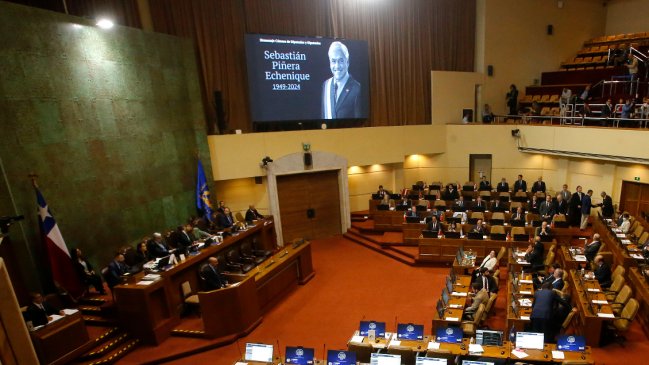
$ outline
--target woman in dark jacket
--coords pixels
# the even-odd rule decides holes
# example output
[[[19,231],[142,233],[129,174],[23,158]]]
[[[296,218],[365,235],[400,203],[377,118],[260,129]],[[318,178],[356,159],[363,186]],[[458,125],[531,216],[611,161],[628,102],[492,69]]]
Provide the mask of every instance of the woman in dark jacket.
[[[90,262],[85,259],[82,252],[78,247],[72,251],[72,260],[76,270],[77,274],[81,280],[85,285],[92,285],[98,293],[103,295],[106,294],[103,285],[101,278],[94,270]]]

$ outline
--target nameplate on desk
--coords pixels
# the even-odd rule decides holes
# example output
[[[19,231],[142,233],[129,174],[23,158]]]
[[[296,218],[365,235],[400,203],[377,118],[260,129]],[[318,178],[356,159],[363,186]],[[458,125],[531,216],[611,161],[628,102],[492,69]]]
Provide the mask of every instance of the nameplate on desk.
[[[530,295],[533,293],[530,291],[519,291],[519,294],[526,295]]]
[[[449,304],[449,307],[452,308],[462,308],[463,306],[459,304]]]
[[[562,351],[558,351],[554,350],[552,352],[552,358],[555,359],[561,359],[561,360],[565,359],[564,353]]]
[[[435,350],[440,349],[440,343],[432,341],[428,343],[427,349],[431,349]]]
[[[525,265],[529,265],[529,262],[528,262],[524,260],[518,259],[517,262],[518,264]]]
[[[77,309],[63,309],[64,314],[67,315],[71,315],[76,313],[80,311]]]
[[[635,259],[640,259],[640,260],[644,259],[643,255],[635,253],[634,253],[630,255],[632,256],[631,257]]]
[[[453,296],[466,297],[467,295],[467,293],[457,292],[452,292],[451,295]]]
[[[587,258],[583,255],[575,255],[574,258],[575,261],[582,262],[586,262],[587,260]]]
[[[528,316],[520,316],[520,319],[523,320],[530,320],[530,317]]]
[[[524,307],[531,307],[532,305],[532,300],[527,298],[521,298],[523,299],[518,299],[520,305]]]
[[[587,291],[590,292],[599,292],[601,291],[597,288],[587,288]]]
[[[597,304],[608,304],[608,301],[606,300],[592,300],[592,303]]]
[[[615,235],[617,236],[615,237],[620,238],[626,238],[626,235],[623,233],[619,233]]]
[[[513,355],[520,359],[528,357],[529,355],[523,351],[517,350],[512,350],[512,355]]]
[[[632,243],[631,241],[627,239],[623,239],[622,241],[621,239],[621,243],[625,245],[628,245]]]
[[[362,343],[364,339],[364,336],[354,335],[350,340],[350,342],[357,343]]]
[[[248,365],[248,363],[246,362],[236,362],[235,365]]]
[[[469,353],[483,353],[484,351],[483,347],[479,344],[469,344]]]
[[[445,317],[444,320],[447,321],[455,322],[459,321],[459,318],[455,317]]]
[[[390,342],[390,346],[399,346],[401,345],[401,341],[399,340],[393,340]]]
[[[614,314],[610,313],[597,313],[597,316],[603,318],[615,318]]]
[[[532,284],[533,282],[532,280],[522,279],[518,281],[521,283],[526,284]]]

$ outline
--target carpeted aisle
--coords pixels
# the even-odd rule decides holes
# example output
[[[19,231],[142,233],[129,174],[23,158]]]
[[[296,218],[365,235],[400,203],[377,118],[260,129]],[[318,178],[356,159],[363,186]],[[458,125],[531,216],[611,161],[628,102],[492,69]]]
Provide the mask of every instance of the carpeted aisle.
[[[426,333],[430,333],[434,307],[449,269],[444,267],[410,267],[338,236],[330,239],[313,241],[313,260],[316,276],[310,282],[287,295],[285,299],[264,316],[263,323],[248,336],[239,340],[239,349],[233,344],[175,361],[167,364],[197,364],[201,363],[219,365],[233,364],[239,358],[246,342],[273,343],[277,349],[278,340],[282,354],[286,345],[298,345],[316,348],[316,358],[323,358],[323,344],[329,349],[346,349],[346,343],[362,318],[386,321],[389,332],[395,329],[395,321],[424,324]],[[629,341],[624,349],[614,344],[594,352],[598,364],[619,364],[622,355],[629,364],[649,352],[649,343],[637,324],[628,337]],[[495,316],[487,322],[491,328],[504,330],[505,301],[502,297],[498,300]],[[118,364],[137,364],[144,360],[140,350],[136,350],[118,362]],[[183,340],[171,339],[160,345],[160,352],[169,346],[182,346]]]

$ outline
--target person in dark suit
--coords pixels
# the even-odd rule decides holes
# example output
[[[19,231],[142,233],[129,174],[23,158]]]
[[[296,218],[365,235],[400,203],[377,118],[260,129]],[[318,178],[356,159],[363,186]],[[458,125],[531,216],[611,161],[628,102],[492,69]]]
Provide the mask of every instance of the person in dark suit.
[[[553,341],[552,320],[555,304],[559,299],[559,295],[555,293],[552,287],[552,284],[546,282],[541,286],[541,290],[537,290],[534,294],[534,300],[532,306],[532,311],[530,315],[531,324],[533,332],[537,332],[544,333],[544,342],[548,343]]]
[[[596,267],[594,274],[599,283],[602,288],[607,288],[611,286],[612,280],[612,276],[611,269],[608,263],[605,262],[602,255],[597,255],[594,260]]]
[[[111,288],[121,283],[122,281],[121,277],[128,272],[128,267],[125,263],[125,257],[121,252],[117,252],[114,257],[113,261],[108,265],[108,269],[106,274],[105,279],[109,287]]]
[[[382,199],[386,194],[390,194],[389,193],[388,191],[384,189],[383,185],[379,185],[378,191],[375,193]]]
[[[445,189],[445,190],[443,194],[443,199],[446,200],[455,200],[459,198],[459,194],[457,189],[454,184],[448,184]]]
[[[487,234],[484,232],[486,232],[483,226],[483,222],[480,218],[470,232],[477,233],[484,235]]]
[[[544,268],[544,245],[540,240],[540,236],[535,236],[534,245],[530,244],[526,251],[525,256],[526,261],[530,263],[532,271],[536,271],[540,270]]]
[[[532,193],[542,192],[545,193],[546,191],[546,185],[544,181],[543,182],[542,177],[539,177],[537,181],[533,184],[532,189],[531,188]]]
[[[502,178],[501,182],[498,183],[496,188],[497,192],[509,192],[509,186],[505,178]]]
[[[426,230],[431,231],[438,231],[441,229],[441,225],[435,216],[433,216],[432,215],[431,220],[427,225]]]
[[[599,251],[601,247],[600,236],[597,232],[593,236],[593,241],[589,243],[586,244],[584,248],[584,254],[588,262],[592,262]]]
[[[417,212],[416,205],[413,205],[404,215],[407,217],[419,217],[418,213]]]
[[[225,207],[224,210],[223,214],[220,215],[218,223],[221,228],[228,228],[232,227],[235,221],[228,207]]]
[[[540,204],[539,210],[539,214],[541,219],[546,222],[550,222],[554,216],[555,214],[555,206],[552,200],[552,196],[550,195],[546,195],[546,197],[545,201]]]
[[[562,193],[558,193],[556,197],[556,201],[554,205],[554,211],[555,215],[566,215],[568,211],[568,205],[567,200],[563,199],[563,195]]]
[[[601,192],[602,201],[603,202],[592,206],[595,207],[601,207],[601,211],[602,217],[608,219],[613,219],[614,209],[612,201],[612,198],[605,193],[607,192]]]
[[[588,225],[588,219],[590,215],[592,204],[591,198],[593,191],[589,189],[586,194],[583,195],[581,205],[581,216],[580,229],[585,230]]]
[[[218,205],[218,209],[217,207],[216,212],[223,214],[224,210],[226,206],[224,201],[219,201]]]
[[[441,221],[441,217],[444,213],[439,211],[437,208],[438,207],[433,207],[430,212],[429,217],[436,217],[438,221]]]
[[[525,219],[525,215],[522,209],[522,207],[518,207],[516,211],[517,212],[512,213],[511,218],[511,220],[523,220]]]
[[[142,265],[152,259],[148,251],[148,244],[149,239],[146,237],[142,239],[142,240],[137,246],[136,248],[135,259],[134,261],[136,265]]]
[[[205,282],[206,286],[206,290],[214,290],[222,288],[229,286],[228,282],[224,276],[218,272],[218,259],[215,257],[210,257],[207,264],[202,267],[201,271],[201,275]]]
[[[551,230],[549,226],[547,221],[543,221],[541,225],[542,226],[537,227],[535,231],[535,236],[550,236],[552,235]]]
[[[553,289],[562,290],[565,284],[563,280],[563,270],[560,268],[556,268],[558,269],[555,269],[552,275],[551,284]]]
[[[94,270],[90,262],[86,260],[80,248],[76,248],[72,250],[72,262],[73,262],[78,276],[82,283],[86,285],[92,285],[98,293],[102,295],[106,294],[103,285],[101,278]]]
[[[254,205],[249,205],[249,207],[245,215],[245,219],[247,222],[251,222],[255,220],[259,220],[264,218],[264,216],[257,211]]]
[[[499,200],[501,199],[495,199],[491,207],[491,211],[496,212],[503,212],[507,210],[508,210],[508,208],[507,203],[504,203]]]
[[[569,214],[569,222],[571,226],[575,227],[580,226],[581,220],[581,206],[583,197],[582,188],[581,186],[577,186],[576,191],[571,197],[568,208]]]
[[[330,68],[333,76],[325,81],[322,88],[322,106],[321,119],[348,119],[359,118],[363,116],[361,96],[361,85],[348,73],[349,63],[349,52],[346,46],[339,41],[335,41],[330,45],[328,53]]]
[[[554,280],[554,271],[561,268],[561,266],[557,263],[553,263],[553,264],[549,266],[547,271],[548,275],[544,277],[540,275],[538,275],[534,278],[533,279],[533,285],[535,289],[536,290],[537,290],[546,282],[551,284]]]
[[[536,195],[533,195],[531,200],[529,201],[528,202],[528,210],[533,213],[537,213],[539,212],[540,204],[541,204],[538,200]]]
[[[482,176],[479,185],[479,191],[488,191],[492,190],[492,187],[490,183],[487,179],[486,176]]]
[[[148,242],[148,251],[151,258],[158,258],[170,255],[169,254],[169,248],[165,241],[160,233],[157,232],[153,234],[153,239]]]
[[[522,191],[523,192],[527,192],[527,185],[525,180],[523,180],[523,176],[519,174],[517,179],[514,184],[514,188],[513,191],[516,192]]]
[[[467,210],[467,206],[463,196],[459,196],[459,197],[455,202],[452,208],[453,211],[456,212],[463,212]]]
[[[174,241],[175,247],[179,249],[185,253],[189,247],[193,244],[196,239],[193,234],[193,227],[189,224],[182,226],[178,226],[176,231],[174,235]]]
[[[498,293],[498,288],[490,270],[486,267],[478,268],[479,274],[475,281],[480,284],[482,288],[484,288],[487,292],[492,293]]]
[[[31,321],[33,326],[35,327],[47,324],[51,319],[51,315],[64,315],[64,312],[55,307],[44,300],[42,294],[38,293],[31,293],[30,296],[32,301],[28,307],[25,313],[25,318],[27,321]]]
[[[480,196],[478,196],[472,206],[471,210],[477,212],[484,212],[486,209],[486,203],[484,202]]]

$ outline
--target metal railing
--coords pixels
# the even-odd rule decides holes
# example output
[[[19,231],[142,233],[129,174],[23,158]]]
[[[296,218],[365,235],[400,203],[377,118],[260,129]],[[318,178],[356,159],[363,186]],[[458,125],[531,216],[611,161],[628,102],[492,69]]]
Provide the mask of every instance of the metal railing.
[[[586,122],[595,126],[619,128],[622,122],[622,128],[649,128],[649,119],[646,115],[642,118],[628,118],[612,117],[608,118],[591,116],[542,116],[528,115],[524,116],[520,115],[494,115],[494,124],[506,124],[512,122],[515,124],[542,124],[546,125],[575,126],[586,126]]]

